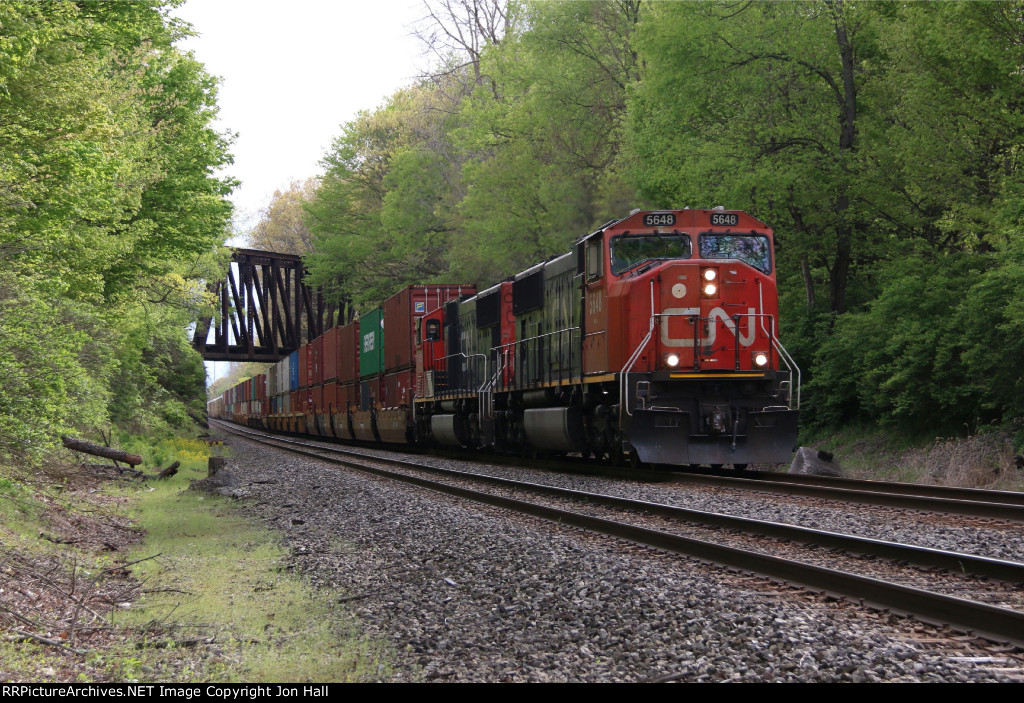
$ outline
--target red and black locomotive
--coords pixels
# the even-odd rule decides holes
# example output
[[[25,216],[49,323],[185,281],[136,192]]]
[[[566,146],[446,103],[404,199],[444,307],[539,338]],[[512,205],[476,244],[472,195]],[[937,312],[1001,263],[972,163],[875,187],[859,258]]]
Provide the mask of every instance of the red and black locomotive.
[[[355,323],[332,330],[275,367],[264,381],[250,380],[211,403],[211,414],[271,429],[377,442],[475,447],[530,454],[573,453],[622,461],[678,465],[744,465],[789,461],[796,442],[799,372],[778,340],[778,305],[772,231],[749,215],[733,210],[635,211],[577,240],[572,250],[478,293],[468,286],[410,286]]]

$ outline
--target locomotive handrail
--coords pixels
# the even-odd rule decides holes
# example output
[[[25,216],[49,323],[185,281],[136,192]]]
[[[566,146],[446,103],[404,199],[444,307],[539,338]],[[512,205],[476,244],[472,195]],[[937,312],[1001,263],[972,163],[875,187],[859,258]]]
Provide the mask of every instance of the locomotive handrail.
[[[569,366],[572,367],[572,353],[574,348],[572,344],[572,333],[581,331],[581,327],[577,326],[562,329],[517,340],[490,348],[498,353],[500,358],[502,356],[506,357],[510,351],[514,352],[515,347],[549,337],[569,335]],[[524,368],[524,375],[529,376]],[[529,365],[529,359],[527,359],[525,364]],[[526,384],[530,383],[527,377]],[[508,386],[502,385],[503,388]]]
[[[475,392],[481,393],[487,384],[486,380],[488,376],[488,360],[487,355],[480,353],[467,355],[465,352],[457,352],[455,353],[441,357],[435,360],[435,364],[437,362],[444,361],[450,358],[461,357],[468,360],[471,357],[482,357],[484,361],[484,384]]]
[[[634,351],[620,373],[619,414],[619,425],[621,430],[623,423],[622,412],[624,407],[627,415],[632,417],[629,407],[628,384],[628,375],[631,369],[639,357],[642,351],[650,341],[654,330],[654,322],[656,315],[654,312],[654,303],[655,299],[654,292],[654,280],[650,280],[650,302],[651,316],[649,320],[649,328],[647,334]]]
[[[799,367],[774,333],[774,323],[772,333],[769,337],[780,358],[787,367],[790,374],[789,403],[790,409],[793,409],[793,394],[792,383],[793,373],[795,370],[797,379],[796,398],[796,409],[799,410],[801,403],[802,373]],[[763,295],[763,289],[761,279],[757,279],[759,294],[760,309],[764,310]],[[762,330],[767,334],[762,320]]]
[[[622,409],[625,408],[626,415],[633,417],[629,409],[628,394],[628,375],[631,369],[650,340],[653,334],[654,328],[654,321],[655,315],[651,315],[649,329],[647,334],[635,350],[620,373],[620,385],[622,386],[620,390],[620,426],[622,419]]]
[[[496,382],[504,369],[503,356],[499,354],[496,357],[496,370],[494,375],[481,388],[479,392],[480,396],[480,403],[485,409],[484,414],[484,418],[490,420],[494,419],[493,404],[493,389]]]

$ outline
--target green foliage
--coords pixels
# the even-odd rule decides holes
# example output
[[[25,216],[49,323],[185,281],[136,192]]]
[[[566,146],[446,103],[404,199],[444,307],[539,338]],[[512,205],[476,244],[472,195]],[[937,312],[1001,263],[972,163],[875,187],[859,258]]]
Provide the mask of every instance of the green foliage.
[[[111,421],[137,430],[182,428],[203,415],[203,366],[185,340],[186,326],[208,304],[205,286],[218,261],[211,252],[224,241],[230,205],[225,198],[234,183],[210,175],[229,161],[228,139],[211,128],[216,111],[216,84],[199,63],[173,46],[184,28],[166,15],[175,2],[13,2],[0,3],[0,266],[0,343],[8,350],[0,364],[0,453],[34,457],[65,433],[93,430]]]
[[[566,249],[574,238],[629,208],[633,192],[617,163],[626,90],[640,74],[628,40],[639,17],[639,3],[534,3],[508,8],[510,21],[502,37],[491,36],[463,67],[454,59],[430,78],[393,95],[386,105],[347,124],[323,161],[327,173],[309,210],[309,226],[317,236],[316,251],[307,259],[314,282],[366,305],[377,303],[403,284],[443,280],[488,283]]]
[[[433,14],[450,38],[465,29],[466,53],[446,55],[434,74],[349,123],[324,159],[326,176],[307,210],[317,249],[308,259],[314,282],[371,306],[405,283],[444,279],[485,285],[565,249],[573,238],[634,207],[726,207],[748,210],[776,229],[783,339],[805,371],[807,419],[818,426],[853,421],[880,423],[908,434],[957,433],[1019,420],[1024,410],[1017,366],[1024,315],[1021,240],[1024,205],[1020,136],[1024,131],[1024,34],[1021,2],[850,3],[831,0],[744,3],[714,2],[524,2],[505,5],[503,32],[482,34],[453,15]]]
[[[5,273],[0,276],[0,347],[5,351],[0,357],[0,454],[32,458],[38,457],[42,451],[59,443],[59,437],[77,422],[100,424],[105,420],[104,404],[109,392],[93,373],[106,367],[105,348],[91,340],[89,333],[95,329],[95,319],[83,307],[62,299],[37,281],[16,278],[13,274]]]
[[[924,438],[975,432],[986,425],[1020,418],[1024,412],[1021,394],[1024,389],[1016,359],[1024,358],[1024,320],[1021,316],[1020,293],[1024,288],[1024,269],[1018,252],[1007,258],[973,254],[950,254],[937,260],[916,255],[889,263],[880,274],[888,282],[866,311],[838,318],[832,335],[822,341],[812,367],[813,381],[807,389],[808,415],[818,426],[836,426],[851,421],[871,421]]]

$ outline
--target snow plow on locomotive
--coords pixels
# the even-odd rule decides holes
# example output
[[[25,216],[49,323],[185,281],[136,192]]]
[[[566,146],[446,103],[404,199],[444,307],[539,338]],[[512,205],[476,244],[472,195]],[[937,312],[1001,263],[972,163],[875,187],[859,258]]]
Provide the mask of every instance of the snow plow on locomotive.
[[[210,413],[272,429],[368,441],[482,448],[533,455],[574,453],[621,462],[679,465],[734,465],[789,462],[796,440],[800,373],[779,341],[772,231],[746,213],[716,209],[634,212],[576,240],[573,249],[479,293],[467,286],[410,286],[347,328],[336,328],[277,366],[299,364],[298,389],[281,392],[281,381],[266,391],[281,398],[256,412],[234,413],[221,398],[213,402]],[[268,378],[288,376],[275,367]]]

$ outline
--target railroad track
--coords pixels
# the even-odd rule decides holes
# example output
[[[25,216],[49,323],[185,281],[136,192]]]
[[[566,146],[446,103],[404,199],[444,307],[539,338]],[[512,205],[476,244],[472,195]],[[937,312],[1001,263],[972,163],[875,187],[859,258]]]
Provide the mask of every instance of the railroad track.
[[[809,476],[770,472],[746,471],[739,473],[713,469],[679,472],[676,467],[629,469],[618,468],[570,457],[562,460],[532,460],[530,466],[565,473],[596,475],[632,480],[718,487],[736,490],[758,491],[782,495],[833,500],[843,502],[997,520],[1007,520],[1024,523],[1024,493],[820,476]],[[448,450],[428,451],[402,447],[399,451],[408,454],[419,454],[453,460],[520,466],[522,460],[516,457],[494,454],[486,455]],[[320,441],[332,441],[322,437]]]
[[[673,480],[683,483],[714,486],[745,490],[762,490],[786,495],[832,499],[850,503],[868,504],[965,516],[1009,520],[1024,522],[1024,493],[864,480],[817,476],[807,476],[766,472],[749,472],[739,476],[729,476],[713,473],[673,473]]]
[[[1024,596],[1018,584],[1024,583],[1024,564],[788,525],[700,511],[435,467],[411,461],[374,456],[224,425],[225,430],[248,439],[320,460],[411,483],[422,487],[708,561],[861,602],[867,606],[912,616],[931,625],[945,625],[995,641],[1024,646]],[[522,499],[522,495],[543,496],[543,503]],[[766,548],[788,554],[784,556],[765,553]],[[766,546],[765,540],[781,541],[783,545]],[[868,563],[876,576],[864,576]],[[942,577],[924,569],[942,569]],[[477,490],[482,482],[491,488],[487,491]],[[900,562],[914,566],[897,569]],[[940,583],[947,592],[938,592]]]

